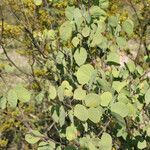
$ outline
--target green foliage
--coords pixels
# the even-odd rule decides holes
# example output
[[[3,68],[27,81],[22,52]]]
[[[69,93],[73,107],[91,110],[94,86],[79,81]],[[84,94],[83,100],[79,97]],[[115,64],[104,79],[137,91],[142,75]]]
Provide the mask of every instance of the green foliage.
[[[19,31],[19,38],[10,32],[8,26],[4,22],[4,32],[2,35],[2,46],[7,49],[5,53],[0,54],[0,58],[5,60],[6,64],[0,65],[1,73],[5,75],[14,74],[26,80],[19,82],[16,79],[15,84],[8,84],[5,89],[0,92],[0,104],[1,122],[0,133],[2,140],[0,140],[0,147],[3,144],[6,149],[12,144],[15,143],[14,149],[20,149],[55,150],[75,150],[79,149],[96,150],[138,149],[150,149],[150,110],[150,88],[149,65],[149,57],[146,51],[147,57],[145,60],[144,51],[142,54],[142,47],[138,48],[141,54],[139,59],[133,55],[136,53],[130,49],[130,40],[133,40],[138,26],[133,16],[122,17],[122,13],[113,13],[112,8],[117,2],[105,0],[98,0],[91,1],[83,0],[82,3],[75,0],[69,1],[51,0],[47,1],[37,0],[28,0],[18,4],[18,1],[12,1],[8,2],[3,0],[10,8],[15,10],[14,19]],[[30,69],[25,70],[13,63],[7,54],[8,50],[12,50],[13,45],[10,44],[13,39],[16,44],[13,50],[18,48],[18,50],[27,60]],[[23,48],[27,50],[23,53],[19,50]],[[19,6],[25,9],[20,10]],[[148,44],[146,50],[150,48]],[[6,61],[4,55],[9,61]]]

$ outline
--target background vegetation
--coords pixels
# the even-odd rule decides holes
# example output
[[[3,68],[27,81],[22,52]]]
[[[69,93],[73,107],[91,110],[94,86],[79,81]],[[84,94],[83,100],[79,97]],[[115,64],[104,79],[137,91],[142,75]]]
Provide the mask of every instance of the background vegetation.
[[[150,45],[150,0],[79,0],[1,0],[0,9],[0,15],[1,19],[0,26],[0,123],[0,149],[21,150],[35,149],[40,150],[74,150],[78,149],[89,150],[127,150],[150,149]]]

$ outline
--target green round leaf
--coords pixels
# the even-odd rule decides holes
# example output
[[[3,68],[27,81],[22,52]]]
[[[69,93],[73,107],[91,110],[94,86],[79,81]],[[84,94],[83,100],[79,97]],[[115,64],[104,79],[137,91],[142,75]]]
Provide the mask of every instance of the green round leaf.
[[[99,146],[100,150],[111,150],[112,148],[112,138],[108,133],[104,132],[101,138],[100,143],[100,148]]]
[[[113,27],[116,27],[118,24],[118,20],[117,16],[110,16],[108,19],[108,24]]]
[[[99,122],[102,115],[102,111],[98,108],[97,108],[92,107],[88,109],[88,117],[92,122],[97,123]]]
[[[147,147],[146,140],[142,141],[143,142],[139,141],[137,146],[139,149],[143,149]]]
[[[22,86],[24,85],[19,85],[21,84],[17,85],[15,88],[15,91],[17,94],[19,100],[24,103],[27,102],[31,101],[30,100],[31,94],[31,92],[27,90],[27,89]]]
[[[49,89],[49,99],[53,99],[52,100],[56,98],[57,94],[57,92],[55,86],[51,85]]]
[[[92,74],[94,71],[94,70],[93,66],[89,64],[84,64],[86,65],[82,65],[78,70],[76,73],[76,76],[79,83],[83,85],[84,84],[88,84],[89,80],[90,81]]]
[[[85,105],[88,107],[96,107],[100,105],[101,101],[100,95],[93,93],[89,93],[91,94],[87,94],[85,98]]]
[[[116,40],[117,43],[120,48],[126,48],[127,44],[127,42],[125,38],[123,37],[117,37]]]
[[[102,16],[106,16],[106,12],[104,10],[97,6],[92,6],[90,9],[90,15],[94,18],[96,18]]]
[[[131,35],[133,33],[134,25],[133,21],[130,19],[128,19],[124,21],[122,25],[124,31],[129,35]]]
[[[121,81],[114,81],[112,85],[113,88],[119,93],[127,84],[127,82],[125,81],[119,82]]]
[[[112,62],[118,64],[120,64],[120,61],[119,54],[115,52],[112,52],[108,54],[107,58],[107,62],[111,62],[110,63]]]
[[[75,116],[82,121],[87,121],[88,117],[88,112],[85,106],[78,104],[74,107],[74,116]]]
[[[109,105],[112,100],[112,94],[109,92],[104,92],[101,96],[101,106],[105,106],[105,107]]]
[[[74,58],[77,64],[80,66],[84,64],[87,58],[87,52],[84,48],[80,47],[82,48],[76,50],[74,54]]]
[[[77,47],[80,41],[78,37],[74,37],[72,40],[72,45],[73,43],[74,47]]]
[[[77,130],[75,126],[73,125],[72,125],[66,128],[66,136],[67,140],[71,141],[76,139],[77,137]]]
[[[126,117],[128,115],[129,111],[127,105],[121,102],[115,102],[117,103],[113,103],[111,106],[111,111],[121,116],[122,117]]]
[[[83,38],[84,37],[88,37],[90,34],[90,28],[87,26],[85,26],[82,31]]]
[[[71,39],[72,33],[72,26],[71,22],[67,21],[65,22],[61,25],[59,30],[60,36],[61,39],[65,42],[66,42]]]
[[[84,90],[80,87],[78,88],[74,91],[74,95],[73,98],[77,100],[83,100],[84,99],[86,95],[86,91]]]
[[[43,136],[39,131],[35,130],[33,130],[32,133],[30,133],[25,135],[25,139],[28,143],[33,144],[37,143],[41,138]]]

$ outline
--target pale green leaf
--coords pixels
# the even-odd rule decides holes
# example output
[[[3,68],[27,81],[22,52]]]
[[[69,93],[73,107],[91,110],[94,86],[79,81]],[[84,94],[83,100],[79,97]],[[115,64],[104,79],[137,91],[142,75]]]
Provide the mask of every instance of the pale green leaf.
[[[24,102],[29,102],[30,101],[31,93],[31,92],[24,87],[22,87],[24,86],[20,84],[15,87],[15,91],[17,94],[18,98],[20,101],[26,103]]]
[[[34,0],[35,5],[40,6],[42,4],[42,0]]]
[[[147,147],[146,140],[142,141],[143,142],[139,141],[137,145],[137,146],[139,149],[143,149]]]
[[[89,64],[84,64],[86,65],[83,65],[80,67],[76,73],[76,75],[77,79],[80,84],[88,84],[89,80],[90,81],[92,74],[94,70],[93,66]]]
[[[88,109],[88,117],[92,122],[96,123],[100,122],[100,119],[102,115],[102,111],[98,108],[96,108],[92,107]]]
[[[108,19],[108,24],[113,27],[116,27],[118,24],[118,17],[116,16],[110,16]]]
[[[90,9],[90,14],[93,18],[97,18],[101,16],[106,16],[106,12],[104,10],[97,6],[92,6]]]
[[[110,52],[107,57],[107,62],[111,62],[110,63],[112,62],[118,64],[120,64],[120,58],[118,53],[116,52]]]
[[[49,91],[49,99],[53,99],[52,100],[56,98],[57,94],[57,92],[55,86],[51,85],[50,84]]]
[[[112,148],[112,138],[108,133],[104,132],[101,138],[100,143],[100,147],[99,145],[100,150],[111,150]]]
[[[65,121],[66,114],[63,106],[61,106],[59,110],[59,119],[60,127],[62,127],[64,125]]]
[[[74,47],[77,47],[80,41],[78,37],[74,37],[72,40],[72,43]]]
[[[121,116],[122,117],[126,117],[128,115],[129,111],[127,107],[127,105],[122,102],[115,102],[117,103],[113,103],[111,106],[111,111]]]
[[[13,108],[17,106],[17,102],[18,98],[16,91],[13,89],[12,89],[8,91],[7,95],[7,99],[8,103],[10,106],[10,107],[14,107]]]
[[[82,46],[81,48],[76,50],[74,54],[74,58],[77,64],[80,66],[84,64],[87,58],[87,52]]]
[[[128,19],[124,21],[122,25],[124,31],[129,35],[131,35],[133,33],[134,25],[133,21],[130,19]]]
[[[0,109],[5,109],[6,107],[7,101],[6,97],[2,97],[1,99],[0,97]]]
[[[34,130],[30,133],[25,135],[25,139],[28,143],[33,144],[37,143],[41,138],[43,136],[39,131],[35,130]]]
[[[105,106],[105,107],[109,105],[112,100],[112,94],[109,92],[104,92],[101,96],[101,106]]]
[[[74,92],[74,96],[72,97],[77,100],[83,100],[84,99],[86,95],[86,91],[81,88],[83,87],[81,87],[77,88]]]
[[[85,106],[78,104],[74,107],[74,116],[75,116],[82,121],[87,121],[88,117],[88,112]]]
[[[145,101],[146,105],[150,104],[150,88],[149,88],[146,93],[145,96]]]
[[[116,40],[117,43],[120,48],[126,48],[127,46],[127,42],[125,38],[126,37],[117,37]]]
[[[61,25],[59,30],[60,36],[61,39],[65,42],[66,42],[71,39],[72,35],[72,26],[71,22],[67,21],[65,22]]]
[[[66,136],[67,140],[71,141],[76,139],[77,137],[77,130],[75,126],[73,125],[72,125],[66,128]]]
[[[125,81],[119,82],[121,81],[113,81],[112,88],[114,88],[114,90],[115,90],[119,93],[127,84],[127,82]]]
[[[88,37],[90,34],[90,28],[87,26],[86,26],[82,29],[82,33],[83,37]]]
[[[67,6],[67,8],[65,10],[65,16],[66,16],[68,20],[72,21],[74,17],[74,7],[71,7]]]
[[[80,9],[79,8],[75,8],[74,11],[74,19],[76,24],[79,29],[81,25],[84,20]]]
[[[101,101],[100,95],[93,93],[89,93],[91,94],[87,94],[85,98],[85,105],[88,107],[96,107],[100,105]]]
[[[134,61],[130,59],[126,64],[130,72],[133,73],[135,71],[136,67]]]
[[[99,0],[99,4],[100,8],[105,9],[107,9],[109,5],[109,0]]]

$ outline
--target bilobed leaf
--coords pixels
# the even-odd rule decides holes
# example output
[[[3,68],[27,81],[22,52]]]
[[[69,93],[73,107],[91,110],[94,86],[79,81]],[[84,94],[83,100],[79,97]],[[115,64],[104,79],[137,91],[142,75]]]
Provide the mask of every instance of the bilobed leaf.
[[[80,66],[84,64],[87,58],[87,52],[84,48],[80,47],[82,48],[76,50],[74,54],[74,58],[77,64]]]
[[[101,96],[101,106],[105,106],[105,107],[109,105],[112,100],[112,94],[109,92],[104,92]]]
[[[42,0],[34,0],[35,5],[40,6],[42,4]]]
[[[39,131],[35,130],[34,130],[30,133],[25,135],[25,139],[28,143],[33,144],[37,143],[41,138],[43,136]]]
[[[60,36],[61,39],[65,42],[66,42],[71,39],[72,33],[72,26],[71,22],[67,21],[65,22],[61,25],[59,30]]]
[[[86,65],[82,65],[78,70],[76,73],[76,76],[79,83],[83,85],[84,84],[88,84],[89,80],[90,81],[92,74],[94,70],[93,66],[89,64],[84,64]]]
[[[100,95],[93,93],[89,93],[91,94],[87,94],[85,98],[85,105],[88,107],[96,107],[100,105],[101,101]]]
[[[56,98],[57,94],[57,92],[55,86],[51,85],[50,84],[49,93],[49,99],[53,99],[52,100]]]
[[[14,89],[10,89],[8,92],[7,97],[8,105],[9,103],[10,107],[14,107],[13,108],[17,106],[17,102],[18,98],[16,91]]]
[[[88,37],[90,34],[90,28],[87,26],[86,26],[82,29],[82,33],[83,37]]]
[[[85,98],[86,94],[86,90],[83,90],[82,87],[77,88],[74,92],[74,96],[72,97],[77,100],[83,100]]]
[[[112,87],[115,89],[113,90],[115,90],[119,93],[127,84],[127,82],[125,81],[119,82],[121,81],[113,81]]]
[[[100,150],[111,150],[112,148],[112,138],[108,133],[104,132],[101,138],[100,143],[100,147],[99,145]]]
[[[66,136],[67,140],[71,141],[76,139],[77,137],[77,130],[75,126],[73,125],[72,125],[66,128]]]
[[[129,111],[127,107],[127,105],[122,102],[115,102],[117,103],[113,103],[111,106],[111,111],[121,116],[122,117],[126,117],[128,115]]]
[[[88,117],[88,112],[85,106],[81,105],[82,104],[77,104],[74,108],[74,116],[75,116],[82,121],[87,121]]]
[[[92,122],[97,123],[99,122],[102,115],[102,111],[98,108],[97,108],[92,107],[88,109],[88,117]]]
[[[150,104],[150,88],[149,88],[146,93],[145,96],[145,101],[146,105]]]
[[[120,64],[120,60],[119,55],[117,52],[110,52],[107,57],[107,62],[112,62],[118,64]]]
[[[26,89],[23,85],[20,84],[15,87],[15,91],[17,94],[19,100],[24,103],[27,102],[29,102],[30,101],[31,93],[30,91]]]
[[[131,35],[133,33],[134,25],[133,21],[130,19],[128,19],[124,21],[122,25],[124,31],[129,35]]]
[[[143,149],[147,147],[146,140],[142,141],[143,142],[139,141],[137,145],[137,146],[139,149]]]
[[[69,97],[73,95],[72,89],[73,89],[71,85],[70,85],[68,81],[64,80],[61,85],[61,86],[63,89],[63,95]]]

